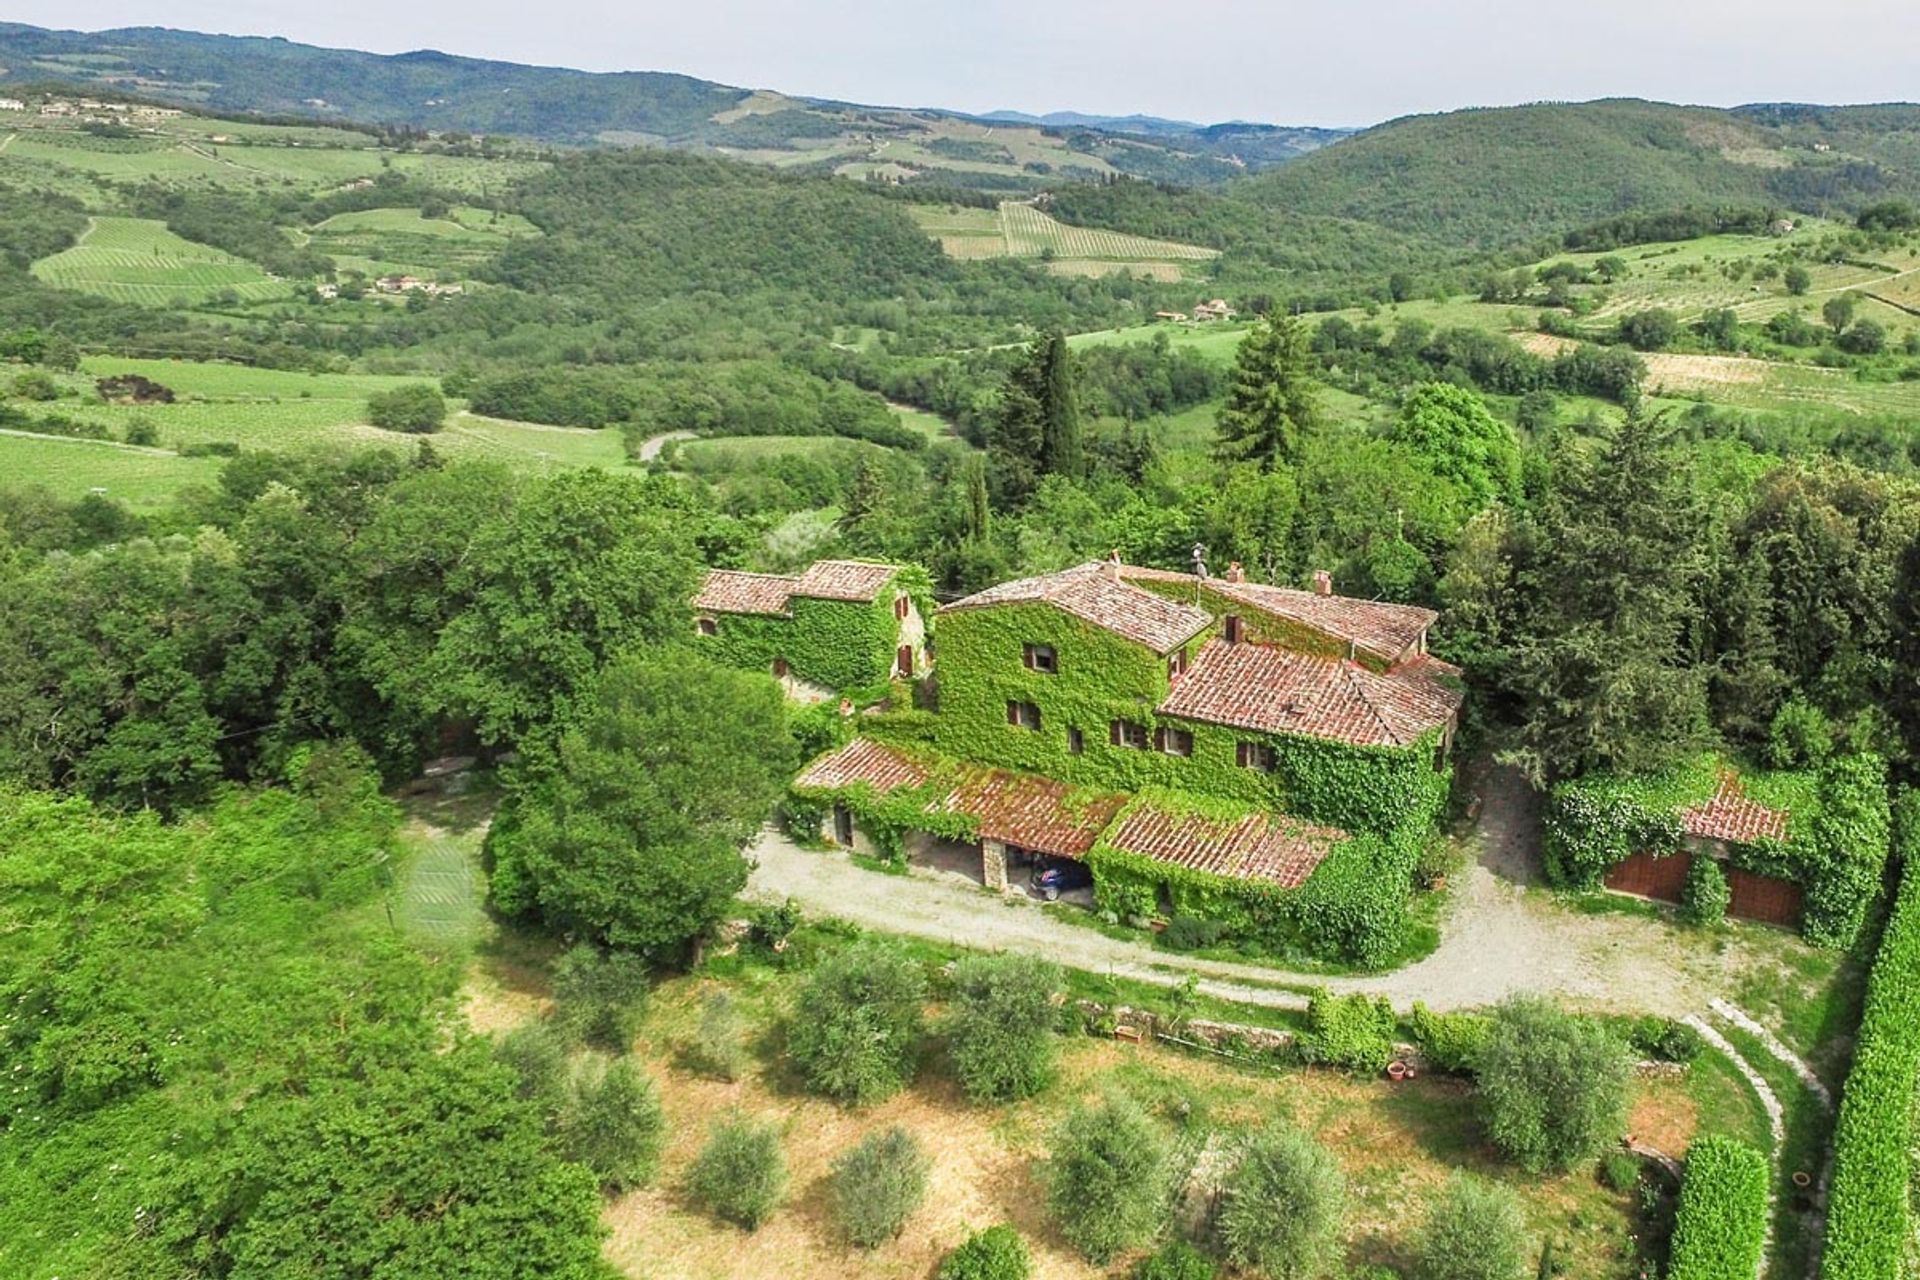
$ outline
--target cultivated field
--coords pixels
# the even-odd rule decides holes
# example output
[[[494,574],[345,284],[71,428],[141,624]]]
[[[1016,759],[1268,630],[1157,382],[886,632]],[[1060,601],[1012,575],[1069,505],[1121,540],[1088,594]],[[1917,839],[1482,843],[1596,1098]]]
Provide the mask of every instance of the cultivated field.
[[[953,258],[967,260],[1003,257],[1047,258],[1050,272],[1066,275],[1100,275],[1124,270],[1175,283],[1197,264],[1218,256],[1217,251],[1203,247],[1103,230],[1076,227],[1061,223],[1030,203],[1009,201],[994,210],[951,206],[912,206],[917,223]]]
[[[229,293],[242,301],[263,301],[292,295],[292,285],[271,277],[254,264],[211,247],[184,240],[155,220],[101,216],[94,218],[75,246],[32,264],[33,275],[55,287],[100,295],[117,301],[149,306],[199,305]]]
[[[508,241],[519,236],[538,235],[538,228],[521,216],[464,206],[451,210],[446,218],[428,218],[413,208],[383,208],[339,214],[311,228],[311,247],[333,258],[341,270],[358,270],[366,275],[409,274],[461,279],[492,259]]]

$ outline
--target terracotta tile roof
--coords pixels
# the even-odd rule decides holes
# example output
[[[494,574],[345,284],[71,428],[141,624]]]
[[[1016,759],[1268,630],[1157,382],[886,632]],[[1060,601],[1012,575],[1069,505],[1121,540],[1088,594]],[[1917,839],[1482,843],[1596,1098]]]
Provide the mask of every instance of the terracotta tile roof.
[[[1400,665],[1389,673],[1377,673],[1354,662],[1265,645],[1228,643],[1217,638],[1206,645],[1157,710],[1165,715],[1266,732],[1298,734],[1364,746],[1405,746],[1446,723],[1460,707],[1464,694],[1447,682],[1458,670],[1427,656]]]
[[[720,569],[709,570],[692,604],[697,609],[719,612],[783,616],[789,612],[792,597],[871,603],[899,571],[899,566],[862,561],[828,560],[814,563],[798,575],[772,575]]]
[[[1083,856],[1125,803],[1126,796],[1113,793],[1088,795],[1053,779],[1001,769],[953,763],[930,767],[899,750],[870,739],[859,738],[811,763],[795,781],[794,787],[806,790],[837,790],[863,783],[884,794],[897,788],[922,786],[937,781],[945,786],[944,793],[929,801],[927,812],[967,815],[977,820],[980,836],[1048,854],[1076,857]]]
[[[1734,769],[1722,767],[1715,795],[1705,803],[1681,811],[1682,828],[1687,834],[1701,838],[1738,843],[1751,843],[1762,838],[1783,840],[1787,837],[1790,812],[1770,808],[1747,796],[1739,775]]]
[[[1003,583],[943,607],[941,613],[1004,604],[1040,602],[1051,604],[1077,617],[1164,654],[1188,640],[1211,624],[1213,618],[1203,609],[1180,604],[1123,581],[1114,581],[1100,562],[1091,562],[1054,573]]]
[[[900,571],[897,565],[851,560],[824,560],[813,563],[795,579],[791,594],[809,598],[863,602],[875,601],[880,592]]]
[[[1306,881],[1335,845],[1348,837],[1345,832],[1282,815],[1250,814],[1236,820],[1218,820],[1195,814],[1171,813],[1143,803],[1124,816],[1105,841],[1113,847],[1198,871],[1235,879],[1268,881],[1283,889],[1295,888]]]
[[[1416,606],[1367,600],[1282,587],[1212,577],[1203,581],[1210,590],[1259,610],[1307,626],[1354,646],[1384,661],[1393,661],[1419,640],[1439,616],[1434,611]],[[1201,580],[1189,573],[1123,565],[1124,580],[1198,584]]]
[[[692,601],[694,609],[742,614],[784,615],[796,580],[786,575],[771,575],[720,569],[708,570],[701,588]]]

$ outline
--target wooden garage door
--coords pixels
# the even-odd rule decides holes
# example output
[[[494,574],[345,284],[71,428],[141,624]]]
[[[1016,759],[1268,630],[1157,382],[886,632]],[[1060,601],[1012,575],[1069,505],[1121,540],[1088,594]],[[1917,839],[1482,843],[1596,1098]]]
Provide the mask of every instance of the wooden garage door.
[[[1606,887],[1615,891],[1673,903],[1680,902],[1692,856],[1683,851],[1658,857],[1648,853],[1638,853],[1609,869],[1605,879]]]
[[[1800,886],[1792,882],[1728,866],[1725,871],[1731,895],[1727,914],[1740,918],[1797,928],[1801,922],[1802,892]]]

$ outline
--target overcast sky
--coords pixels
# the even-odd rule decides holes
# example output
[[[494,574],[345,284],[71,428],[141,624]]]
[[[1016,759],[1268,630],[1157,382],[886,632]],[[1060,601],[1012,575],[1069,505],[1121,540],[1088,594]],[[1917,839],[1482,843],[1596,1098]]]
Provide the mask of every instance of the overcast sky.
[[[309,43],[390,52],[422,49],[597,70],[671,70],[731,84],[876,104],[1155,114],[1209,122],[1237,118],[1289,124],[1359,125],[1413,112],[1552,99],[1631,96],[1720,105],[1759,101],[1865,102],[1920,99],[1920,7],[1912,0],[1622,0],[1578,6],[1544,0],[1384,0],[1306,5],[1290,0],[865,0],[650,0],[616,5],[585,0],[302,0],[7,0],[0,18],[77,30],[150,24],[234,34],[277,35]]]

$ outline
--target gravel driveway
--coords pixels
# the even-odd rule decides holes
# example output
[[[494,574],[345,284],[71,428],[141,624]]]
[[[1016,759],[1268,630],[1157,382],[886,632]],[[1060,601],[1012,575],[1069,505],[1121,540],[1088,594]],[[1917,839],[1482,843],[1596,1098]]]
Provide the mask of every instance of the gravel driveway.
[[[1440,1010],[1488,1005],[1517,992],[1534,992],[1587,1004],[1680,1016],[1705,1007],[1745,963],[1745,948],[1734,941],[1715,953],[1659,921],[1631,915],[1588,915],[1569,909],[1544,889],[1527,887],[1537,868],[1538,802],[1513,770],[1494,769],[1488,777],[1473,841],[1478,857],[1452,886],[1453,902],[1435,953],[1396,972],[1366,977],[1322,977],[1258,965],[1203,959],[1125,941],[1055,918],[1023,895],[996,895],[934,872],[891,877],[858,868],[839,853],[804,850],[770,828],[751,851],[757,862],[746,895],[763,900],[793,899],[811,914],[843,918],[866,927],[981,949],[1032,951],[1074,968],[1172,986],[1195,974],[1204,993],[1246,1004],[1303,1008],[1308,985],[1384,994],[1403,1010],[1417,998]]]

